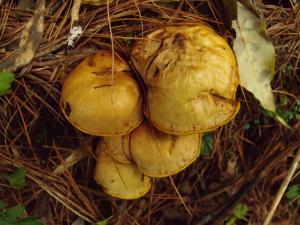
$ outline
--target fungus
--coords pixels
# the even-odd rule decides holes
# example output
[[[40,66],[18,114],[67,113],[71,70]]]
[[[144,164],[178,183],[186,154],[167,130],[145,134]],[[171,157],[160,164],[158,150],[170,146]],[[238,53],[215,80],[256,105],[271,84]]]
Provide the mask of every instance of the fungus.
[[[207,26],[203,24],[191,26],[170,26],[155,31],[151,33],[144,39],[138,40],[134,45],[132,51],[132,60],[135,66],[148,88],[146,100],[145,114],[152,123],[158,128],[168,133],[179,135],[183,135],[208,131],[213,130],[229,121],[235,116],[239,109],[239,104],[235,99],[235,95],[239,80],[236,59],[230,47],[224,39]]]
[[[123,163],[131,163],[131,157],[129,147],[129,135],[123,135],[125,136],[108,137],[104,137],[102,140],[101,144],[98,145],[97,150],[100,151],[101,151],[101,149],[105,150],[112,157],[117,161]]]
[[[63,85],[61,97],[61,107],[64,114],[71,124],[83,132],[94,135],[103,136],[111,136],[124,135],[130,132],[141,123],[143,119],[142,106],[142,98],[139,86],[137,82],[132,76],[127,64],[117,56],[114,57],[114,71],[112,74],[112,54],[109,52],[101,52],[87,58],[82,61],[67,77]]]
[[[141,173],[138,169],[133,163],[127,164],[121,163],[115,160],[105,151],[101,151],[97,157],[97,162],[94,173],[94,177],[97,183],[101,185],[106,193],[112,196],[124,199],[133,199],[138,198],[146,194],[150,190],[151,186],[151,181],[149,177]]]
[[[196,160],[200,153],[201,140],[202,134],[195,134],[180,136],[173,135],[164,133],[153,126],[150,122],[147,121],[143,123],[132,132],[130,136],[130,152],[134,161],[143,173],[151,177],[163,177],[172,175],[180,172]]]

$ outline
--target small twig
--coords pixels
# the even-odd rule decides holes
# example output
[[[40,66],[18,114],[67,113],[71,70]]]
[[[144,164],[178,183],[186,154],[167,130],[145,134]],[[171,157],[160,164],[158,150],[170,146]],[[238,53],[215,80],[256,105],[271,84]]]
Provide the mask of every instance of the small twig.
[[[250,182],[249,182],[242,188],[228,201],[218,209],[204,217],[204,218],[194,225],[198,225],[215,224],[222,220],[226,217],[228,212],[232,210],[246,195],[251,192],[262,179],[265,175],[267,171],[263,171]]]
[[[67,42],[68,43],[68,47],[73,47],[76,40],[77,41],[79,39],[82,34],[82,28],[79,24],[78,26],[79,17],[79,13],[81,4],[81,0],[74,0],[73,3],[73,5],[71,11],[71,26],[68,39]]]
[[[277,163],[275,163],[283,159],[283,157],[288,153],[284,151],[283,151],[274,158],[272,158],[270,162],[260,170],[257,174],[253,179],[253,180],[247,183],[223,205],[219,208],[209,214],[199,221],[195,223],[195,225],[199,225],[216,224],[220,221],[226,218],[227,214],[248,194],[253,190],[256,186],[274,167]],[[298,146],[299,142],[297,142]]]
[[[65,40],[64,40],[59,43],[55,45],[50,47],[46,47],[41,49],[38,51],[37,52],[34,58],[35,59],[42,57],[56,51],[60,49],[66,45],[67,45],[67,41]]]
[[[299,164],[300,160],[300,149],[298,149],[297,153],[288,171],[288,173],[286,177],[283,181],[280,187],[280,188],[276,194],[274,201],[271,208],[266,217],[264,221],[263,225],[269,225],[274,214],[287,188]]]
[[[169,176],[171,182],[173,187],[174,187],[175,190],[180,199],[180,200],[182,203],[184,207],[190,216],[192,216],[192,214],[190,210],[187,206],[181,195],[174,182],[171,176]]]
[[[64,158],[62,163],[61,161],[61,164],[57,166],[55,170],[53,172],[56,174],[61,174],[67,169],[70,167],[71,167],[82,159],[86,155],[84,151],[80,148],[75,150],[65,159]]]

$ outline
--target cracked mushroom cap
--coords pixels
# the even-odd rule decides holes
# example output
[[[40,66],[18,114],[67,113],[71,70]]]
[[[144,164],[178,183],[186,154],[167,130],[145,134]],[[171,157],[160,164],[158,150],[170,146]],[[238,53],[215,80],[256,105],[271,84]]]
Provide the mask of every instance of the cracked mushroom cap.
[[[83,132],[94,135],[103,136],[111,136],[124,135],[130,132],[141,123],[143,119],[142,104],[142,95],[138,83],[131,75],[127,64],[115,55],[114,60],[114,73],[112,77],[112,54],[109,52],[100,52],[88,57],[79,64],[67,77],[63,85],[60,104],[65,117],[77,128]]]
[[[82,0],[82,3],[85,4],[90,4],[100,6],[98,5],[103,5],[107,4],[107,0]],[[108,0],[108,4],[109,3],[113,0]]]
[[[124,164],[119,162],[115,160],[105,151],[101,151],[97,158],[97,162],[94,173],[94,177],[97,183],[103,187],[105,192],[110,195],[116,197],[124,199],[133,199],[141,197],[149,191],[151,187],[151,181],[149,177],[141,173],[138,169],[135,164]]]
[[[104,150],[112,157],[117,161],[123,163],[127,163],[127,164],[132,162],[132,159],[130,154],[129,143],[129,135],[123,135],[125,136],[105,137],[104,137],[97,147],[97,153],[98,151],[100,152]]]
[[[230,47],[224,39],[207,26],[203,24],[191,26],[172,26],[163,28],[155,31],[149,34],[146,39],[138,40],[133,47],[132,52],[132,59],[136,68],[146,84],[148,88],[147,101],[145,109],[145,114],[155,126],[164,131],[169,133],[181,135],[195,133],[199,133],[212,130],[228,122],[235,116],[239,109],[239,104],[235,99],[235,95],[239,80],[236,59]]]
[[[177,136],[164,133],[153,126],[148,121],[143,123],[130,134],[130,149],[132,158],[143,173],[151,177],[166,177],[180,172],[196,160],[200,153],[201,141],[202,134],[196,134],[181,136]]]

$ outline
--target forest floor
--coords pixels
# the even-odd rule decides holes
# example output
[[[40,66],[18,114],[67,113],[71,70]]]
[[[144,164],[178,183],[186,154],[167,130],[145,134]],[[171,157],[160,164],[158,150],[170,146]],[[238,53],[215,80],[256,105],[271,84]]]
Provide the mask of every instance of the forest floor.
[[[110,224],[200,225],[200,221],[208,215],[213,216],[215,224],[242,224],[261,225],[269,211],[275,196],[290,167],[292,161],[300,145],[299,134],[284,127],[262,110],[252,95],[239,87],[237,97],[241,104],[240,112],[232,122],[207,135],[209,154],[201,157],[181,173],[168,178],[154,180],[152,190],[145,196],[136,200],[120,200],[106,195],[93,179],[93,171],[95,164],[95,144],[97,138],[79,132],[68,123],[61,112],[59,104],[60,94],[63,79],[83,58],[101,49],[115,49],[125,60],[130,61],[130,47],[135,39],[156,28],[168,25],[191,24],[203,21],[207,23],[231,43],[232,36],[224,23],[225,19],[221,1],[196,0],[168,1],[136,0],[124,0],[114,1],[109,7],[109,21],[106,6],[98,6],[82,5],[78,22],[83,26],[83,34],[73,48],[67,48],[65,44],[70,28],[71,1],[46,1],[45,31],[37,55],[33,61],[15,72],[16,78],[10,95],[0,96],[0,199],[8,208],[17,205],[26,207],[26,216],[34,215],[48,225],[70,225],[93,224],[111,216]],[[256,1],[263,12],[267,26],[267,32],[276,48],[276,70],[272,85],[278,110],[292,127],[299,127],[300,93],[300,8],[287,1]],[[36,5],[28,3],[24,6],[13,0],[0,1],[0,62],[11,55],[17,50],[20,37],[25,25],[32,16]],[[272,225],[300,225],[300,173],[299,166],[288,187],[295,197],[294,201],[285,194],[281,200],[272,221]],[[9,180],[21,174],[25,171],[25,186],[21,188],[14,187]],[[78,152],[78,162],[63,169],[67,158],[72,152]],[[214,215],[226,202],[228,210],[235,207],[234,211],[226,210],[221,212],[221,216]],[[237,193],[241,193],[238,207],[230,204]]]

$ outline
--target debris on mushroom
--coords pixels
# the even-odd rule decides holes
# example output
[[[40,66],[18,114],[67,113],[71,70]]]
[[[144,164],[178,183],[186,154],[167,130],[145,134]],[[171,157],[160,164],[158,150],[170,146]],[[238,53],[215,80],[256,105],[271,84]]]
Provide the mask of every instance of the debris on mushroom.
[[[164,133],[153,126],[150,122],[146,121],[134,130],[130,135],[130,152],[134,161],[143,173],[151,177],[163,177],[172,175],[180,172],[196,160],[200,153],[201,140],[202,134],[194,134],[182,136],[177,136]]]
[[[105,151],[101,151],[97,158],[97,163],[95,168],[94,177],[97,183],[103,187],[105,192],[110,195],[116,197],[124,199],[133,199],[138,198],[146,194],[150,190],[151,186],[151,179],[147,176],[140,172],[134,163],[128,164],[121,163],[115,160]]]
[[[132,161],[131,154],[130,156],[129,141],[129,135],[123,135],[125,136],[105,137],[103,138],[101,142],[97,147],[97,151],[101,152],[101,151],[105,150],[112,157],[117,161],[123,163],[131,163]]]
[[[108,4],[113,0],[73,0],[73,3],[71,11],[71,24],[70,31],[68,36],[67,43],[68,47],[74,47],[75,44],[79,39],[83,32],[83,28],[79,23],[79,13],[81,5],[82,4],[89,4],[97,6]]]
[[[111,52],[107,51],[103,51],[95,54],[83,60],[66,78],[63,85],[60,104],[65,117],[77,128],[83,132],[94,135],[103,136],[111,136],[124,135],[129,133],[141,123],[143,119],[142,106],[142,95],[137,81],[133,78],[128,65],[115,54],[113,66],[112,64],[113,58]]]
[[[235,99],[235,95],[239,80],[236,59],[230,47],[224,39],[207,26],[203,24],[190,26],[170,26],[155,31],[151,33],[144,39],[138,40],[134,45],[132,51],[132,59],[135,66],[148,88],[146,102],[145,113],[149,120],[158,128],[168,133],[179,135],[183,135],[208,131],[213,130],[231,120],[235,116],[239,109],[239,103]]]

